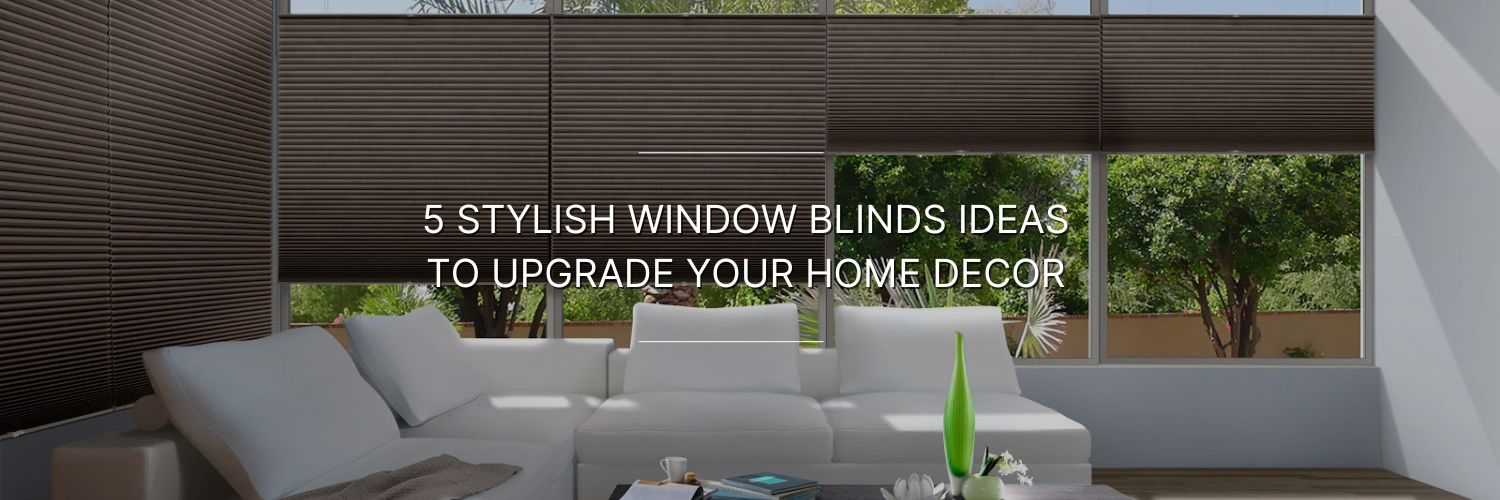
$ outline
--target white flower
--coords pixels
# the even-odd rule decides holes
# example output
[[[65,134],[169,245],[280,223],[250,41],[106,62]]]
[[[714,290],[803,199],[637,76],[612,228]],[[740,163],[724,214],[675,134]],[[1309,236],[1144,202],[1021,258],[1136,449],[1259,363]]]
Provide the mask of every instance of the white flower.
[[[1031,477],[1023,475],[1018,475],[1018,483],[1025,485],[1033,485],[1033,480]]]
[[[1014,460],[1014,457],[1008,450],[1001,453],[1000,456],[1004,462],[1010,462]]]
[[[937,500],[943,498],[945,493],[945,485],[934,486],[934,483],[930,476],[913,474],[909,478],[898,479],[893,488],[895,493],[889,492],[882,488],[881,492],[886,500]]]

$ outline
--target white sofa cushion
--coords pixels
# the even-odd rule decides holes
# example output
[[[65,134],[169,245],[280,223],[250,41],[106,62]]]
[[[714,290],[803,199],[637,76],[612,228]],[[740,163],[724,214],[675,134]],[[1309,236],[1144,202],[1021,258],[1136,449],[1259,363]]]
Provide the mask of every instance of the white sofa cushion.
[[[473,439],[446,439],[405,438],[392,441],[348,465],[322,475],[294,490],[294,494],[361,478],[373,473],[397,469],[433,457],[446,454],[471,463],[502,463],[521,467],[521,471],[500,485],[467,498],[477,500],[546,499],[557,477],[571,470],[571,450],[549,445]]]
[[[943,411],[947,395],[931,393],[866,393],[832,399],[822,403],[835,435],[835,461],[853,463],[941,463],[945,459],[942,442]],[[1080,424],[1045,406],[1017,395],[977,392],[974,397],[977,458],[987,445],[996,453],[1007,450],[1028,463],[1047,464],[1088,463],[1091,443],[1089,431]]]
[[[418,425],[435,416],[464,404],[484,393],[484,377],[464,351],[458,333],[446,317],[434,307],[421,307],[403,316],[358,315],[345,319],[345,325],[356,361],[374,386],[403,420],[412,425]]]
[[[308,481],[350,463],[400,436],[395,420],[378,394],[364,381],[339,343],[323,329],[309,326],[254,340],[157,349],[144,353],[147,374],[170,414],[173,424],[194,444],[244,499],[278,499]]]
[[[639,303],[635,306],[631,347],[631,362],[626,365],[624,387],[626,393],[659,391],[698,390],[796,393],[800,392],[800,374],[797,354],[799,329],[796,306],[784,304],[714,309]],[[688,343],[663,343],[659,341],[711,341]],[[758,341],[753,343],[727,342],[723,341]]]
[[[982,306],[920,309],[841,306],[836,309],[835,322],[839,369],[840,393],[845,395],[872,392],[947,392],[951,384],[955,355],[955,331],[965,335],[965,354],[971,391],[1021,394],[1003,330],[1004,320],[1000,308]]]
[[[629,465],[650,464],[666,456],[685,456],[694,464],[771,462],[801,464],[830,462],[833,448],[833,433],[817,401],[802,395],[771,393],[655,392],[611,397],[577,431],[577,450],[579,463]]]
[[[571,439],[577,427],[589,417],[602,402],[597,398],[583,395],[558,394],[554,395],[485,395],[433,418],[421,425],[400,429],[403,437],[484,439],[547,444],[552,444]]]

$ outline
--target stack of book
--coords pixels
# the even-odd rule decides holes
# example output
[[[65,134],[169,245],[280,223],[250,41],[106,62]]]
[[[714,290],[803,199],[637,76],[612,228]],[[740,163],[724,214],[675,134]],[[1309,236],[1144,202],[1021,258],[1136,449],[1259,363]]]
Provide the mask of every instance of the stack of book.
[[[717,490],[708,498],[715,500],[814,500],[821,491],[820,485],[815,481],[773,473],[758,473],[733,477],[710,483],[710,487]]]

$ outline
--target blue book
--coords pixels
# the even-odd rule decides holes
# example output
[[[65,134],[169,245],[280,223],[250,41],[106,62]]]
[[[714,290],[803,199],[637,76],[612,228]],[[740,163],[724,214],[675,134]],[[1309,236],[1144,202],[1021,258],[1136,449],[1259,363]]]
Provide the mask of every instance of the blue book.
[[[742,495],[722,490],[719,490],[708,497],[708,500],[764,500],[764,497]],[[815,488],[804,495],[782,499],[785,500],[814,500],[821,491],[821,488]]]
[[[773,473],[764,472],[760,473],[739,476],[723,479],[721,483],[731,486],[755,492],[776,496],[816,486],[817,482],[805,479]]]

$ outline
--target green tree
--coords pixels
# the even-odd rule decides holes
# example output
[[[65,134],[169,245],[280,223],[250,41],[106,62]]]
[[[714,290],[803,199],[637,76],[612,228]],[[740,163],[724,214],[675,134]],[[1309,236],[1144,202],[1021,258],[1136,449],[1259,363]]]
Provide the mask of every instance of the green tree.
[[[1186,297],[1201,316],[1207,337],[1218,357],[1253,357],[1262,332],[1256,317],[1269,295],[1290,278],[1305,282],[1328,281],[1328,292],[1319,297],[1282,296],[1290,304],[1340,301],[1338,289],[1352,285],[1339,271],[1357,266],[1359,219],[1359,160],[1357,156],[1305,155],[1293,156],[1112,156],[1109,177],[1109,249],[1112,292],[1136,291],[1140,294],[1111,300],[1137,301],[1136,307],[1169,307],[1174,298],[1161,290],[1173,290],[1178,297]],[[1221,333],[1213,319],[1221,314],[1228,328]],[[1357,277],[1352,283],[1357,297]]]
[[[366,285],[295,284],[290,286],[290,323],[332,323],[342,315],[349,311],[358,311],[363,298],[370,292]]]
[[[835,200],[843,209],[844,226],[853,228],[852,207],[863,205],[938,205],[944,207],[948,229],[936,235],[921,231],[911,234],[840,234],[835,236],[835,253],[838,258],[901,258],[924,259],[1001,258],[1013,261],[1033,255],[1044,245],[1056,249],[1067,264],[1063,287],[1055,288],[1055,300],[1068,315],[1087,312],[1088,199],[1087,192],[1087,157],[1051,155],[914,155],[906,156],[837,156],[835,168]],[[1062,234],[969,234],[955,230],[960,205],[985,205],[993,207],[1000,204],[1049,206],[1057,203],[1067,207],[1068,231]],[[995,304],[1014,314],[1026,310],[1026,290],[1009,286],[1002,289],[964,289],[956,299],[965,303]],[[878,290],[888,302],[891,298],[886,291]]]
[[[498,287],[492,284],[478,283],[467,288],[450,285],[436,287],[431,291],[434,297],[450,306],[461,321],[474,323],[475,338],[509,338],[518,335],[513,326],[524,320],[530,324],[524,336],[528,338],[545,338],[544,321],[547,304],[544,286],[516,287]]]

